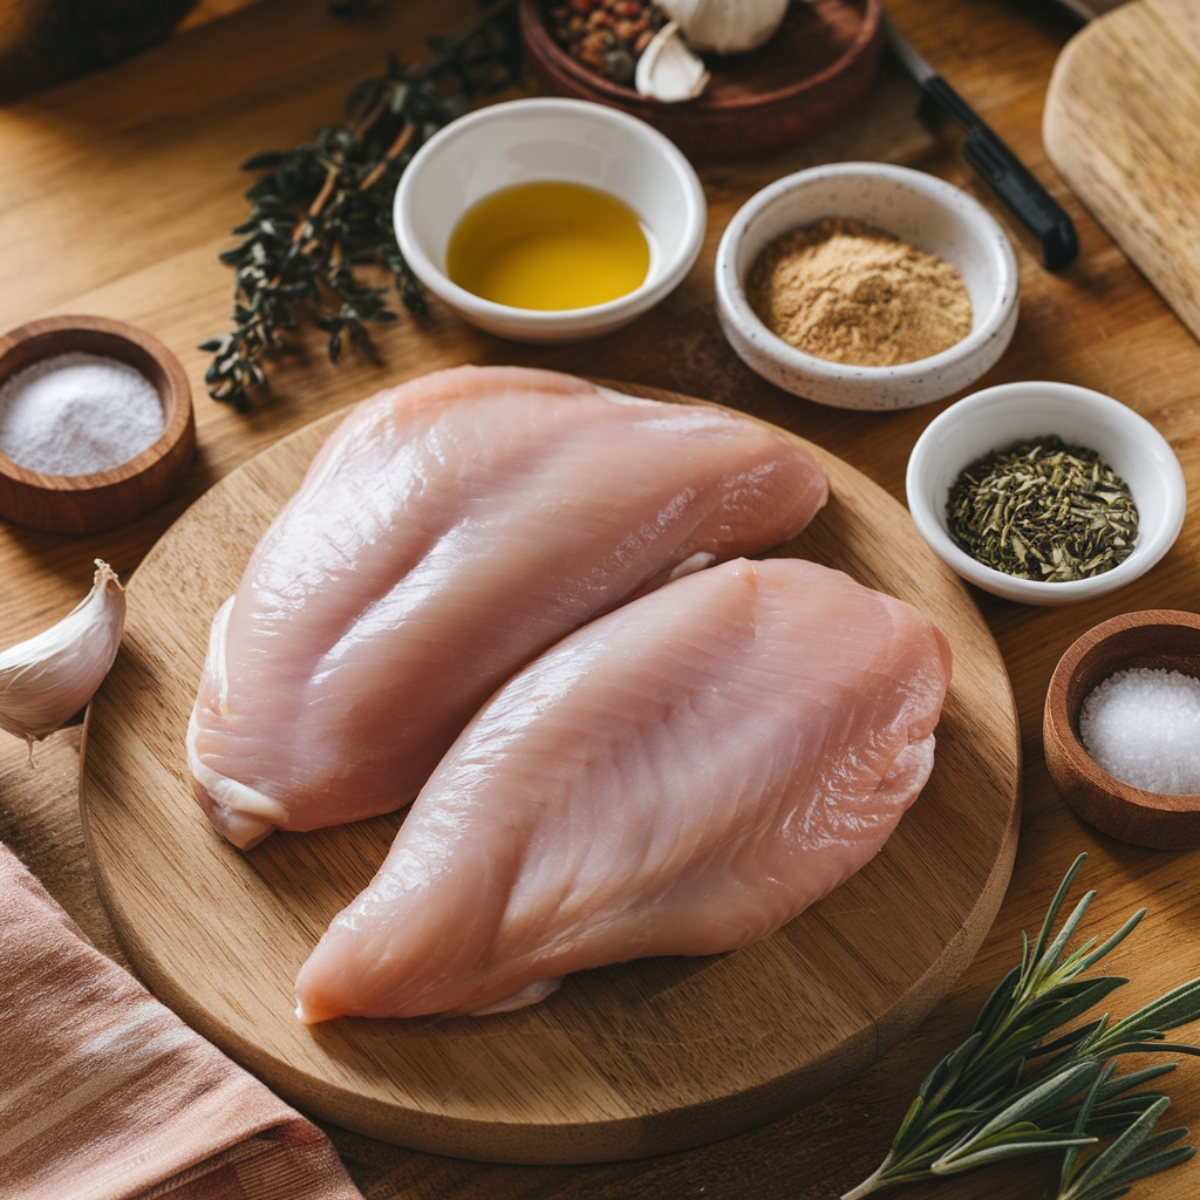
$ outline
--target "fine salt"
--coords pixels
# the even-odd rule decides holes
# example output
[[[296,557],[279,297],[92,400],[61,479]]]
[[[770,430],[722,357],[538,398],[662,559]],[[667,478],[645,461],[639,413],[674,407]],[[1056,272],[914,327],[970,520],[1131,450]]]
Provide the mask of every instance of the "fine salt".
[[[1080,717],[1080,737],[1091,758],[1106,772],[1125,783],[1146,791],[1167,794],[1200,794],[1200,680],[1173,670],[1141,668],[1119,671],[1097,686],[1085,699]]]
[[[47,358],[11,376],[0,388],[0,450],[22,468],[49,474],[79,475],[112,469],[134,458],[160,438],[164,427],[163,409],[156,389],[139,371],[124,362],[89,354],[73,353]]]

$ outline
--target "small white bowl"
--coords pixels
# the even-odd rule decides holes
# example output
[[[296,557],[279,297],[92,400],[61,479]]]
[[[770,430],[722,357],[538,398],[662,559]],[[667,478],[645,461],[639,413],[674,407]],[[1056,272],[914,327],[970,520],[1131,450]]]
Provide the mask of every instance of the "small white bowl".
[[[1179,534],[1186,508],[1186,486],[1181,466],[1169,444],[1149,422],[1115,399],[1092,390],[1068,384],[1030,381],[999,385],[968,396],[949,407],[929,424],[915,445],[907,465],[906,490],[911,516],[931,548],[964,579],[993,594],[1030,605],[1059,606],[1095,598],[1112,592],[1143,575],[1162,558]],[[1026,439],[1055,434],[1068,443],[1096,450],[1129,485],[1140,516],[1136,547],[1125,561],[1107,573],[1081,580],[1055,583],[1020,579],[984,566],[957,546],[949,535],[946,512],[949,490],[962,470],[988,453]]]
[[[1018,315],[1018,267],[1006,233],[978,202],[961,190],[933,176],[903,167],[866,162],[826,165],[787,176],[754,195],[735,215],[719,244],[715,273],[718,313],[722,328],[735,351],[752,369],[785,390],[818,403],[843,408],[880,411],[908,408],[941,399],[974,383],[999,359],[1012,338]],[[746,278],[760,253],[780,235],[831,217],[856,220],[879,228],[959,267],[975,310],[972,331],[960,342],[935,356],[892,367],[868,367],[837,363],[802,352],[773,334],[753,311],[745,295]]]
[[[400,249],[420,281],[467,320],[491,333],[522,342],[559,343],[595,338],[627,324],[664,298],[683,280],[699,254],[706,227],[706,203],[698,176],[681,152],[665,137],[640,120],[602,105],[567,99],[529,99],[494,105],[454,121],[422,147],[404,172],[394,203],[394,222]],[[503,188],[536,180],[583,184],[616,196],[636,212],[650,246],[650,264],[646,279],[636,290],[606,303],[577,309],[546,311],[510,307],[481,298],[453,283],[445,273],[447,244],[461,216],[477,201]]]

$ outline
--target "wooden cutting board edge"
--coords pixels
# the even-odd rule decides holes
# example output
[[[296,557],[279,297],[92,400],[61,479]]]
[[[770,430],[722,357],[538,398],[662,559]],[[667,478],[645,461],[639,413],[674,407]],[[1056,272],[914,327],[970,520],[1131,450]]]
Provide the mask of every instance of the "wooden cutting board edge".
[[[1004,682],[1005,697],[997,697],[997,716],[1005,716],[1010,730],[1012,785],[1004,828],[989,875],[964,922],[924,973],[907,988],[884,1013],[833,1052],[732,1097],[604,1122],[554,1122],[535,1127],[526,1122],[505,1124],[421,1113],[384,1113],[353,1090],[300,1070],[289,1069],[194,1000],[161,963],[152,938],[144,937],[126,911],[128,882],[110,875],[92,829],[85,792],[92,710],[87,715],[81,764],[81,811],[85,836],[102,898],[128,955],[151,990],[186,1021],[303,1111],[365,1134],[430,1152],[487,1161],[542,1164],[611,1161],[686,1149],[759,1126],[785,1112],[815,1100],[859,1073],[914,1029],[965,969],[993,922],[1005,894],[1014,861],[1019,830],[1021,753],[1014,698],[997,646],[962,583],[930,553],[930,560],[967,602]],[[843,476],[865,483],[875,503],[904,510],[882,489],[837,458],[783,429],[760,422],[809,449],[830,475],[835,495]],[[288,444],[310,441],[318,429],[327,436],[352,405],[284,438],[264,454],[287,453]],[[707,403],[665,391],[605,379],[605,385],[653,399]],[[179,523],[203,518],[206,503],[214,503],[211,491],[184,514]],[[154,568],[157,545],[128,583],[136,595],[137,575]],[[253,459],[233,475],[252,475],[259,462]]]
[[[1131,0],[1094,20],[1071,39],[1060,54],[1048,86],[1043,117],[1043,142],[1049,159],[1061,177],[1157,291],[1193,336],[1200,340],[1200,242],[1194,202],[1182,195],[1194,186],[1194,170],[1179,171],[1171,161],[1172,123],[1190,128],[1193,140],[1200,125],[1200,70],[1200,18],[1187,0]],[[1181,71],[1169,70],[1165,56],[1177,57]],[[1192,148],[1190,168],[1200,163],[1200,152]]]

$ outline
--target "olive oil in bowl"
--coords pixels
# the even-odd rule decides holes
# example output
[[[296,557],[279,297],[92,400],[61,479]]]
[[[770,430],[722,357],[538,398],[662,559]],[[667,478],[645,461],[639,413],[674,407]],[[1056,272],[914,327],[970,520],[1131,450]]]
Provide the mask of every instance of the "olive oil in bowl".
[[[547,181],[510,186],[481,199],[464,214],[452,233],[447,250],[447,274],[454,283],[481,298],[510,307],[539,310],[570,310],[602,304],[631,293],[645,281],[650,265],[650,247],[636,214],[626,204],[605,192],[579,184]]]

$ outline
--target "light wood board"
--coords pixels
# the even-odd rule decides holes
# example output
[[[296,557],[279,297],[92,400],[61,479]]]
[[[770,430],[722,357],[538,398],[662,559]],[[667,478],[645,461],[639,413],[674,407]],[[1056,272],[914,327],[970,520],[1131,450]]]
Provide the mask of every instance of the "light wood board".
[[[734,954],[699,959],[658,958],[577,974],[543,1004],[508,1014],[429,1023],[343,1019],[309,1029],[294,1018],[292,985],[297,970],[334,914],[365,886],[385,855],[402,814],[308,834],[277,834],[245,855],[215,835],[192,795],[183,742],[214,610],[235,589],[250,552],[340,415],[334,414],[286,439],[222,481],[188,511],[155,546],[129,584],[128,624],[119,661],[89,710],[80,802],[99,888],[131,961],[158,997],[298,1107],[346,1127],[424,1150],[492,1161],[563,1163],[633,1158],[692,1146],[749,1128],[824,1093],[863,1069],[912,1029],[967,965],[995,916],[1007,885],[1016,845],[1021,755],[1014,702],[999,650],[961,583],[928,551],[901,505],[842,461],[810,445],[831,478],[832,500],[806,533],[778,552],[814,558],[922,607],[948,634],[956,667],[941,721],[934,777],[879,856],[841,888],[767,940]],[[618,385],[657,398],[682,399],[669,393]]]
[[[1195,336],[1200,338],[1200,206],[1197,202],[1197,184],[1200,179],[1200,7],[1195,0],[1135,0],[1091,23],[1066,46],[1057,64],[1047,94],[1043,129],[1047,153],[1062,176]]]

